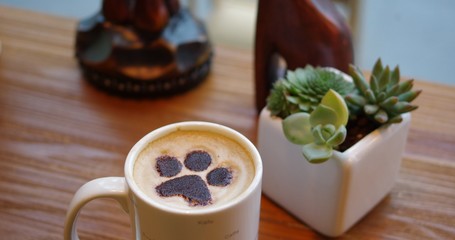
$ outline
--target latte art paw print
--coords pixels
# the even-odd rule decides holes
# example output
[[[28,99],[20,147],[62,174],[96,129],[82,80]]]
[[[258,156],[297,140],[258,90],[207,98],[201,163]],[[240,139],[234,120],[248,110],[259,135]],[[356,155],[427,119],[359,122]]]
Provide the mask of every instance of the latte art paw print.
[[[173,178],[163,182],[155,188],[157,192],[161,197],[168,197],[179,196],[186,200],[190,206],[204,206],[212,203],[212,197],[208,185],[212,186],[221,187],[228,186],[231,182],[233,177],[232,172],[229,168],[223,167],[217,167],[210,171],[208,169],[212,162],[211,156],[205,151],[198,150],[187,153],[184,162],[184,167],[193,172],[201,172],[206,176],[205,180],[198,175],[193,174],[181,176],[176,176],[181,173],[183,166],[181,162],[177,158],[166,155],[161,156],[156,159],[156,169],[162,178]],[[204,171],[208,172],[205,174]]]

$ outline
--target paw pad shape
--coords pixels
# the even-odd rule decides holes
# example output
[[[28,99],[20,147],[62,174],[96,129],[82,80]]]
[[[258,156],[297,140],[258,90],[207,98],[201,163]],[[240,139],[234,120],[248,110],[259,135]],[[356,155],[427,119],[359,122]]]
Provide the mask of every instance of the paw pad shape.
[[[187,153],[184,162],[184,166],[182,164],[176,157],[165,155],[161,156],[156,159],[156,169],[161,177],[173,178],[165,181],[156,187],[156,191],[160,196],[165,197],[179,196],[183,198],[188,202],[190,206],[204,206],[212,203],[212,197],[208,185],[213,186],[221,187],[229,185],[232,179],[232,172],[230,169],[223,167],[217,167],[207,173],[205,180],[198,175],[190,175],[178,176],[184,167],[193,172],[201,172],[206,171],[212,163],[212,158],[206,151],[197,150]]]

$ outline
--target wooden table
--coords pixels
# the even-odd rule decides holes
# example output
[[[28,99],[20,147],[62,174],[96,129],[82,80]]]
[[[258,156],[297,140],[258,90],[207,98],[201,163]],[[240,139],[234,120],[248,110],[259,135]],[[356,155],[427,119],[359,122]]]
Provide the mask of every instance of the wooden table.
[[[253,88],[252,53],[218,46],[211,74],[205,82],[192,91],[173,97],[154,100],[129,100],[110,96],[95,89],[83,80],[73,54],[76,21],[0,6],[0,39],[3,43],[3,50],[0,56],[0,239],[61,239],[66,209],[75,191],[84,183],[94,178],[109,176],[122,176],[124,160],[128,152],[135,142],[148,132],[163,125],[183,120],[202,120],[224,124],[239,131],[255,142],[257,129],[257,117],[254,107]],[[416,102],[421,107],[414,113],[407,145],[398,181],[390,194],[364,218],[340,239],[455,239],[455,87],[418,81],[416,88],[425,90]],[[79,223],[79,233],[83,239],[128,239],[131,235],[130,224],[127,216],[114,201],[101,199],[90,203],[82,211]],[[264,196],[261,207],[260,240],[273,239],[319,239],[324,238],[284,211]]]

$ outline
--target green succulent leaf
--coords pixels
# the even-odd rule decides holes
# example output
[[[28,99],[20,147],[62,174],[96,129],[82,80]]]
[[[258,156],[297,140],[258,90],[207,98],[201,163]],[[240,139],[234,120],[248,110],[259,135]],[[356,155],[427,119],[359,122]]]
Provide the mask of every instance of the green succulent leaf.
[[[319,124],[311,129],[312,134],[314,139],[314,143],[319,144],[325,144],[326,140],[322,130],[322,125]]]
[[[362,96],[355,94],[350,94],[345,97],[346,102],[350,103],[352,105],[359,106],[363,106],[367,103],[366,99]]]
[[[385,100],[386,96],[385,92],[378,92],[380,93],[376,94],[376,100],[377,102],[381,102]]]
[[[344,142],[346,138],[347,134],[347,130],[345,126],[344,127],[343,125],[339,127],[326,142],[327,145],[332,146],[337,146]]]
[[[380,91],[379,82],[375,75],[372,75],[370,78],[370,87],[373,92],[373,93],[377,94]]]
[[[391,74],[391,78],[389,82],[389,85],[395,85],[399,83],[400,77],[400,71],[398,66],[396,66],[392,72]]]
[[[348,121],[349,117],[349,112],[348,108],[344,99],[340,94],[335,91],[331,89],[324,95],[324,96],[321,101],[321,104],[330,108],[334,110],[337,115],[337,122],[334,124],[335,126],[346,125]]]
[[[397,94],[402,94],[412,89],[413,85],[413,81],[415,80],[411,79],[409,80],[408,80],[404,82],[398,84],[398,89]]]
[[[398,97],[394,96],[393,96],[391,97],[390,97],[386,99],[382,102],[381,101],[380,105],[382,108],[387,108],[387,109],[392,107],[399,101]]]
[[[378,122],[382,124],[385,124],[389,119],[387,112],[381,109],[375,114],[374,115],[374,119]]]
[[[404,113],[412,111],[418,108],[416,107],[418,106],[411,105],[410,103],[406,102],[397,102],[393,107],[393,111],[397,113]]]
[[[323,125],[318,125],[312,128],[312,132],[314,139],[314,143],[319,144],[321,144],[333,147],[337,146],[342,143],[343,143],[346,137],[347,133],[345,126],[341,125],[338,129],[334,126],[330,124],[329,124],[322,126]]]
[[[373,91],[371,89],[367,89],[365,93],[365,96],[367,100],[371,103],[375,103],[376,102],[376,98]]]
[[[335,132],[336,132],[336,128],[335,126],[331,124],[327,124],[327,125],[322,126],[321,131],[323,135],[325,140],[327,140],[332,137]]]
[[[400,101],[410,102],[413,101],[419,94],[420,96],[421,90],[418,90],[416,91],[409,91],[399,95],[398,98],[399,102]]]
[[[300,112],[287,116],[282,122],[282,127],[285,137],[292,143],[301,145],[313,142],[313,137],[311,129],[310,121],[309,120],[310,116],[308,113]]]
[[[310,122],[311,126],[331,124],[338,126],[342,123],[339,119],[338,121],[338,116],[335,110],[324,105],[320,105],[311,113],[310,118]]]
[[[299,99],[297,97],[291,96],[285,96],[286,100],[290,103],[294,104],[298,104],[299,103]]]
[[[380,108],[379,107],[378,105],[368,104],[364,106],[364,110],[367,115],[372,115],[378,112]]]
[[[312,105],[310,103],[306,102],[300,102],[298,105],[299,108],[301,112],[311,112],[312,110]]]
[[[289,82],[296,82],[298,79],[295,72],[291,71],[287,71],[286,73],[286,77]]]
[[[389,120],[389,123],[398,123],[402,122],[403,119],[401,115],[398,115],[394,117]]]
[[[369,88],[368,84],[366,81],[363,75],[358,67],[353,65],[350,65],[349,69],[349,73],[351,76],[355,85],[357,88],[361,93],[361,94],[365,96],[367,88],[368,90]]]
[[[312,143],[305,145],[302,148],[302,152],[305,158],[311,163],[322,163],[326,161],[331,157],[333,153],[333,149],[329,146],[323,144],[319,144]]]
[[[383,67],[382,62],[380,58],[378,58],[378,59],[375,63],[373,67],[372,74],[370,78],[371,81],[371,77],[375,76],[379,76],[381,75],[383,71]]]
[[[379,79],[379,90],[382,91],[386,88],[389,82],[390,76],[390,68],[387,66],[386,66]]]
[[[399,85],[398,84],[394,84],[396,85],[391,86],[385,91],[386,97],[386,98],[390,97],[395,96],[398,94],[399,89]]]

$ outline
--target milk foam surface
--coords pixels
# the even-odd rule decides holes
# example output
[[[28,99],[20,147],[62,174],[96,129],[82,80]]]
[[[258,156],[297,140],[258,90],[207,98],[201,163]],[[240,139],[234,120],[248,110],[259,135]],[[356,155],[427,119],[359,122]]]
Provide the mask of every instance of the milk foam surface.
[[[246,190],[254,178],[255,170],[251,156],[245,148],[238,143],[231,139],[219,134],[206,131],[196,131],[178,130],[148,144],[139,155],[135,163],[133,173],[135,182],[148,197],[162,204],[181,209],[208,208],[221,205],[236,197]],[[206,206],[189,206],[185,199],[179,196],[169,197],[162,197],[157,194],[155,188],[162,183],[173,178],[189,175],[198,175],[205,181],[208,173],[212,170],[220,167],[224,167],[230,169],[233,175],[232,182],[227,186],[212,186],[207,184],[212,196],[212,203]],[[182,171],[176,176],[169,178],[160,176],[156,168],[156,159],[161,156],[166,155],[176,157],[183,165],[186,154],[196,150],[201,150],[211,154],[212,162],[206,171],[199,172],[195,172],[183,167]]]

